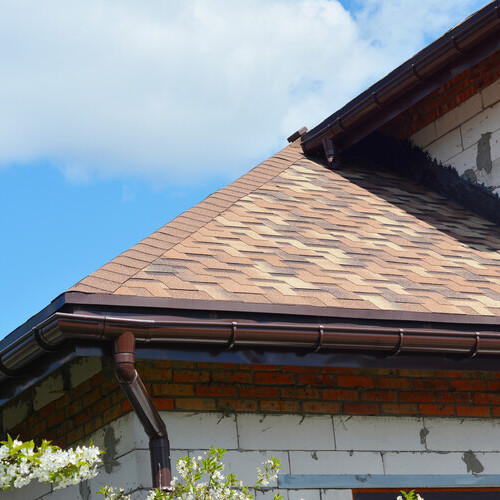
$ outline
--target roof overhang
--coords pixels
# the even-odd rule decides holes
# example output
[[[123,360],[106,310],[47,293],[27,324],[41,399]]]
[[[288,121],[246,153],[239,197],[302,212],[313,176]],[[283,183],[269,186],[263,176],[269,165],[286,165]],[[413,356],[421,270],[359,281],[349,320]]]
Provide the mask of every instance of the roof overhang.
[[[480,370],[497,370],[500,356],[500,318],[462,315],[415,314],[389,311],[351,310],[315,307],[305,308],[222,302],[159,299],[73,293],[62,295],[51,305],[0,342],[0,403],[5,402],[76,356],[111,356],[113,341],[124,332],[131,331],[137,338],[137,358],[267,364],[379,368],[428,368]]]
[[[404,63],[314,128],[302,136],[302,146],[306,154],[317,154],[323,152],[323,140],[331,139],[339,150],[346,149],[379,128],[446,82],[485,58],[500,49],[500,0],[496,0],[475,13]]]

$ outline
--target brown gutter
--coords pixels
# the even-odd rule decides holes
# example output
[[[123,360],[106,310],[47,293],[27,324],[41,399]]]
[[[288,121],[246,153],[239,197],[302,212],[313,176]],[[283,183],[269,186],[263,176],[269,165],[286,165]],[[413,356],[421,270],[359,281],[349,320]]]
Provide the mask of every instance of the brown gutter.
[[[136,413],[149,439],[150,454],[153,483],[153,488],[164,490],[169,488],[171,483],[171,473],[170,450],[166,426],[155,407],[135,367],[135,335],[130,331],[126,331],[114,340],[114,357],[116,378]]]
[[[127,332],[133,332],[136,341],[159,345],[168,345],[192,348],[219,348],[223,350],[252,348],[297,350],[305,353],[314,352],[352,351],[372,354],[397,355],[401,353],[446,354],[463,356],[490,355],[500,355],[500,331],[479,329],[462,330],[427,328],[401,328],[393,326],[368,326],[353,324],[326,323],[295,323],[207,320],[173,320],[86,314],[56,313],[42,324],[28,332],[0,353],[0,370],[5,374],[2,379],[17,372],[46,351],[59,349],[66,340],[71,339],[100,343],[104,341],[114,341]]]
[[[395,116],[457,74],[454,65],[458,65],[458,71],[462,71],[500,48],[500,39],[497,35],[500,30],[500,1],[496,0],[474,14],[431,44],[321,123],[302,136],[302,146],[306,155],[323,149],[323,141],[332,140],[336,147],[346,148],[378,128]],[[460,61],[466,61],[466,67],[460,65]]]

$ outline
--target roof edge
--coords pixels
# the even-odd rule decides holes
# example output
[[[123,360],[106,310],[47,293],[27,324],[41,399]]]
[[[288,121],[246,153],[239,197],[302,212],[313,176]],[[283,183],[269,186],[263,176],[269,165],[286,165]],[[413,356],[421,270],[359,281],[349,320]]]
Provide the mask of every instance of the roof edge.
[[[500,31],[500,0],[495,0],[473,14],[412,57],[308,132],[302,136],[302,146],[305,153],[310,154],[322,148],[323,139],[332,139],[341,149],[348,147],[378,128],[454,76],[463,71],[500,48],[500,37],[496,36]],[[407,97],[411,91],[411,99]]]
[[[234,313],[267,314],[279,315],[313,317],[336,319],[387,321],[422,322],[427,322],[449,324],[485,325],[500,326],[500,316],[491,316],[439,313],[427,313],[390,310],[358,309],[346,309],[341,307],[286,305],[255,303],[245,303],[226,301],[179,299],[102,294],[91,294],[79,292],[65,292],[64,297],[65,303],[69,305],[90,306],[99,306],[131,309],[129,308],[168,309]]]

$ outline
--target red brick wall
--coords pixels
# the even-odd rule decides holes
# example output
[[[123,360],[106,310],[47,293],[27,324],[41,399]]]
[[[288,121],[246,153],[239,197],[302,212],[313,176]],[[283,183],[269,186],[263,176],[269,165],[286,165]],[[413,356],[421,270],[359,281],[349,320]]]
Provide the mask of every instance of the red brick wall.
[[[500,50],[491,56],[458,75],[395,118],[383,127],[383,132],[399,139],[406,139],[414,133],[446,113],[500,78]]]
[[[137,366],[158,410],[218,412],[244,412],[318,414],[436,416],[469,417],[500,417],[500,374],[489,372],[410,370],[326,368],[155,361],[140,361]],[[19,435],[24,439],[50,439],[63,446],[73,443],[131,410],[109,367],[41,409],[13,428],[3,430],[13,435]]]

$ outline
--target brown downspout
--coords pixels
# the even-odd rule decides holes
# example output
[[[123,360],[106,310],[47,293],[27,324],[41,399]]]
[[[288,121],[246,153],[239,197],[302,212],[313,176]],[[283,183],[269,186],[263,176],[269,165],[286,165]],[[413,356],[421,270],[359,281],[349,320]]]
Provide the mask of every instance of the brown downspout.
[[[135,367],[135,335],[128,330],[114,340],[114,357],[116,378],[136,413],[149,439],[149,443],[153,483],[153,487],[160,490],[165,490],[169,488],[171,483],[171,473],[170,450],[166,426],[154,405]]]

